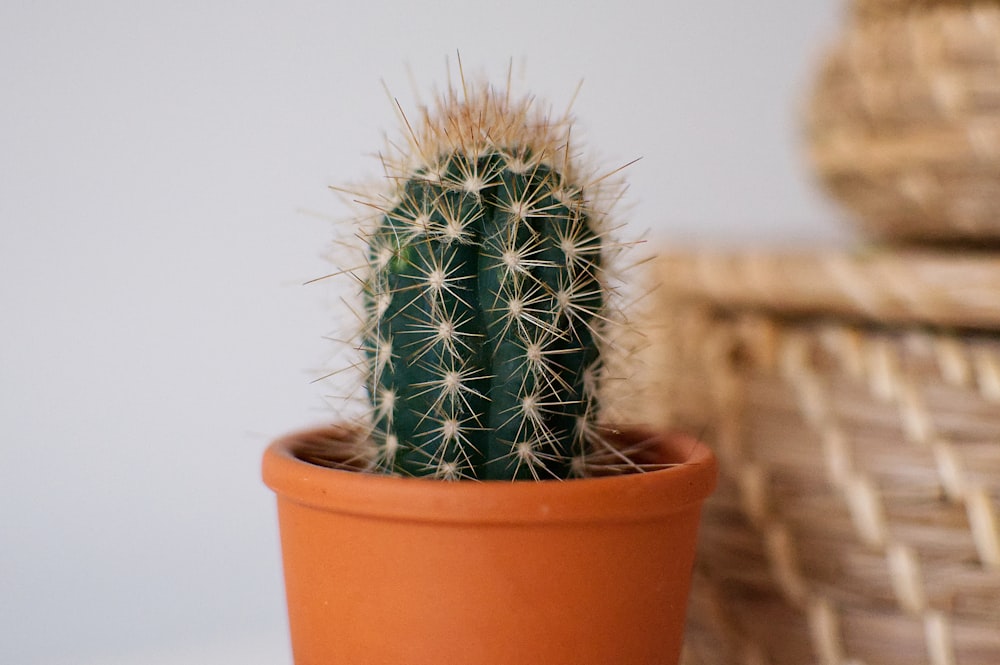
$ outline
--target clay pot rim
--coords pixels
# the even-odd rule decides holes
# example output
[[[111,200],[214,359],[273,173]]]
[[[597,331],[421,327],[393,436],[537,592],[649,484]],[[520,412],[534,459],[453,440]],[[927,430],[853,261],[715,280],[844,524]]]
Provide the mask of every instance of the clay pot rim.
[[[654,448],[661,456],[661,463],[672,466],[647,472],[571,480],[452,482],[420,478],[405,478],[324,467],[300,459],[296,454],[311,437],[343,435],[346,429],[334,426],[301,431],[278,439],[265,450],[262,470],[265,484],[286,500],[326,511],[392,520],[477,524],[527,524],[633,522],[654,520],[698,506],[716,488],[717,462],[710,448],[690,435],[670,432],[652,432],[636,428],[622,430],[628,435],[655,440]]]

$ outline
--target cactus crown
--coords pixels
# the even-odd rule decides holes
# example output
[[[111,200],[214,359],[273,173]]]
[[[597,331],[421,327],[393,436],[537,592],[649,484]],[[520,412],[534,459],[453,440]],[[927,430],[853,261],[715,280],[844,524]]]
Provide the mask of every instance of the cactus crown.
[[[601,354],[615,310],[610,303],[616,292],[606,285],[608,255],[620,246],[607,240],[599,177],[586,184],[571,159],[568,116],[554,120],[536,109],[531,98],[512,100],[509,93],[486,86],[467,88],[449,89],[415,126],[405,119],[408,145],[386,164],[392,190],[367,204],[378,211],[365,233],[367,251],[360,280],[364,302],[361,341],[366,388],[371,408],[369,427],[377,451],[375,465],[384,472],[452,479],[544,479],[586,475],[590,456],[602,446],[597,395],[605,365]]]

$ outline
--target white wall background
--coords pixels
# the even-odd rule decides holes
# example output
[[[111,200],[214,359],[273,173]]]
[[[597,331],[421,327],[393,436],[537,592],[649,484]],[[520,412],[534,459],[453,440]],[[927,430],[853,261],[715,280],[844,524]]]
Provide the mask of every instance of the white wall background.
[[[610,2],[509,0],[505,3],[287,0],[283,2],[4,1],[0,11],[0,661],[17,665],[289,663],[273,498],[259,481],[259,456],[268,439],[287,430],[326,420],[322,389],[311,384],[330,349],[322,337],[338,314],[327,307],[328,291],[300,284],[330,269],[321,257],[332,236],[331,223],[302,210],[340,219],[347,211],[325,187],[379,172],[372,154],[395,121],[380,78],[412,109],[408,64],[424,92],[445,83],[445,58],[460,50],[467,70],[503,76],[509,59],[525,64],[524,87],[562,108],[581,78],[586,81],[574,108],[588,146],[609,166],[644,157],[630,172],[633,223],[649,226],[660,242],[736,245],[840,243],[847,239],[834,210],[812,189],[798,143],[796,114],[813,60],[839,18],[835,1]]]

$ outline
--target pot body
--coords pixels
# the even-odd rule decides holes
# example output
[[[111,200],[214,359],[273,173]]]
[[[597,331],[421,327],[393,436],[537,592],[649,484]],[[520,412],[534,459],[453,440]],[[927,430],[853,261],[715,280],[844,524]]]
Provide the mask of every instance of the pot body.
[[[293,651],[296,664],[474,665],[528,663],[587,665],[675,664],[679,658],[701,504],[715,486],[716,461],[707,447],[688,437],[654,436],[658,461],[671,467],[645,473],[570,481],[458,483],[363,474],[315,466],[297,458],[301,443],[319,436],[337,436],[338,430],[315,430],[279,440],[265,452],[264,481],[278,494],[278,508]]]

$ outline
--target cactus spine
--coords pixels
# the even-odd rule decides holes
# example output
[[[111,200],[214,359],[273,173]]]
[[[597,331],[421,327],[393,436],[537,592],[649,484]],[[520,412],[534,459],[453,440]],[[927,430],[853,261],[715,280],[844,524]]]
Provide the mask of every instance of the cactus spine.
[[[380,468],[393,473],[453,479],[535,479],[581,475],[593,440],[597,415],[596,378],[603,365],[599,351],[610,292],[605,285],[600,218],[569,160],[568,122],[551,120],[533,111],[530,99],[512,102],[507,94],[488,88],[448,92],[416,131],[410,128],[409,154],[391,167],[395,190],[387,202],[380,202],[374,228],[367,232],[367,270],[363,279],[366,386],[373,409],[372,432]]]

